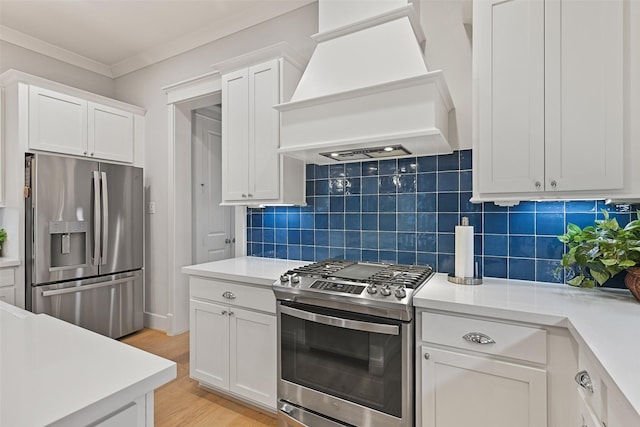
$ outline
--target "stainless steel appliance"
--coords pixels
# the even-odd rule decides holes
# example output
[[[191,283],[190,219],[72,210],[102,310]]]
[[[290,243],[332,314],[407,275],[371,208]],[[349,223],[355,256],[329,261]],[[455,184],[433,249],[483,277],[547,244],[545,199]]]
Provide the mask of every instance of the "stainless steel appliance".
[[[412,296],[433,274],[432,267],[365,263],[331,259],[287,271],[272,285],[278,302],[278,426],[364,426],[407,427],[413,425],[414,328]]]
[[[26,308],[36,313],[45,313],[105,335],[116,338],[143,328],[143,171],[139,168],[43,154],[28,154],[25,159],[26,270]]]

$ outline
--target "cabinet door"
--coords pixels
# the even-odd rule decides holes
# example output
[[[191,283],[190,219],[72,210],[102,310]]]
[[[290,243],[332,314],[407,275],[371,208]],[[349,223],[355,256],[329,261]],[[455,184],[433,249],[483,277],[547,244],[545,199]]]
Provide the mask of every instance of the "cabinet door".
[[[81,99],[30,85],[29,92],[29,149],[35,149],[82,156],[87,154],[87,102]]]
[[[232,307],[230,319],[230,391],[275,409],[276,405],[277,379],[277,339],[276,316],[239,309]]]
[[[15,287],[13,286],[8,286],[10,287],[6,287],[0,288],[0,301],[13,305],[15,304]]]
[[[248,184],[249,166],[248,114],[249,96],[248,69],[244,69],[222,76],[222,175],[223,201],[247,201],[249,190]]]
[[[545,121],[546,127],[546,190],[570,191],[579,190],[617,189],[623,187],[623,41],[624,26],[623,2],[619,0],[579,1],[570,0],[546,1],[546,22],[547,34],[545,51],[546,65]]]
[[[190,377],[212,386],[228,390],[229,384],[229,308],[221,305],[190,300]]]
[[[492,360],[485,357],[448,351],[422,346],[421,351],[422,374],[421,378],[422,406],[422,425],[426,427],[459,427],[463,426],[484,427],[547,427],[546,388],[546,374],[544,370],[501,361]]]
[[[480,193],[501,193],[542,191],[544,179],[544,3],[540,1],[518,0],[491,0],[474,2],[474,69],[477,81],[475,89],[476,99],[475,134],[478,153],[478,184]]]
[[[279,156],[277,152],[279,145],[279,113],[273,106],[279,103],[279,63],[277,59],[249,68],[249,197],[255,199],[266,200],[279,198],[280,167]]]
[[[128,112],[94,103],[88,102],[88,151],[90,156],[100,159],[104,159],[125,162],[133,162],[134,139],[133,114]]]

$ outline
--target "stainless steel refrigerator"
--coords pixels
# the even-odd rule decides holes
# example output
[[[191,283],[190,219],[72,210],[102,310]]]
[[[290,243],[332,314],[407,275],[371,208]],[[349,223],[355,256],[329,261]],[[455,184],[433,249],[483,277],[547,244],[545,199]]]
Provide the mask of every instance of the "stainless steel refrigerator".
[[[45,313],[113,338],[123,336],[143,328],[143,170],[136,167],[49,155],[29,154],[25,159],[26,266],[26,307],[36,313]]]

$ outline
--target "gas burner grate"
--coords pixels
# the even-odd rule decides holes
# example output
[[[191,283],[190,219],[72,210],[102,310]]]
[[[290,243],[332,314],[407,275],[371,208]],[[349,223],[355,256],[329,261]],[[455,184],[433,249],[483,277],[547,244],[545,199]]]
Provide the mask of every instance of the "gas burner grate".
[[[403,286],[412,289],[417,287],[429,278],[433,272],[433,269],[429,266],[397,265],[391,265],[368,278],[366,281],[380,285],[392,285]]]
[[[337,259],[328,259],[323,261],[322,261],[300,267],[287,271],[286,275],[292,275],[296,274],[300,275],[325,278],[329,277],[335,273],[350,265],[356,264],[355,262]]]

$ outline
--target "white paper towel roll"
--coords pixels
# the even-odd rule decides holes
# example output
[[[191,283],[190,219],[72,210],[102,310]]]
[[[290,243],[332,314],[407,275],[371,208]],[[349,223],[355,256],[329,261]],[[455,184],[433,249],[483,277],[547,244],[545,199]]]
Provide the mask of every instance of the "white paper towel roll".
[[[462,225],[455,227],[455,276],[459,278],[465,278],[474,277],[474,235],[473,226],[469,226],[467,217],[463,217]]]

